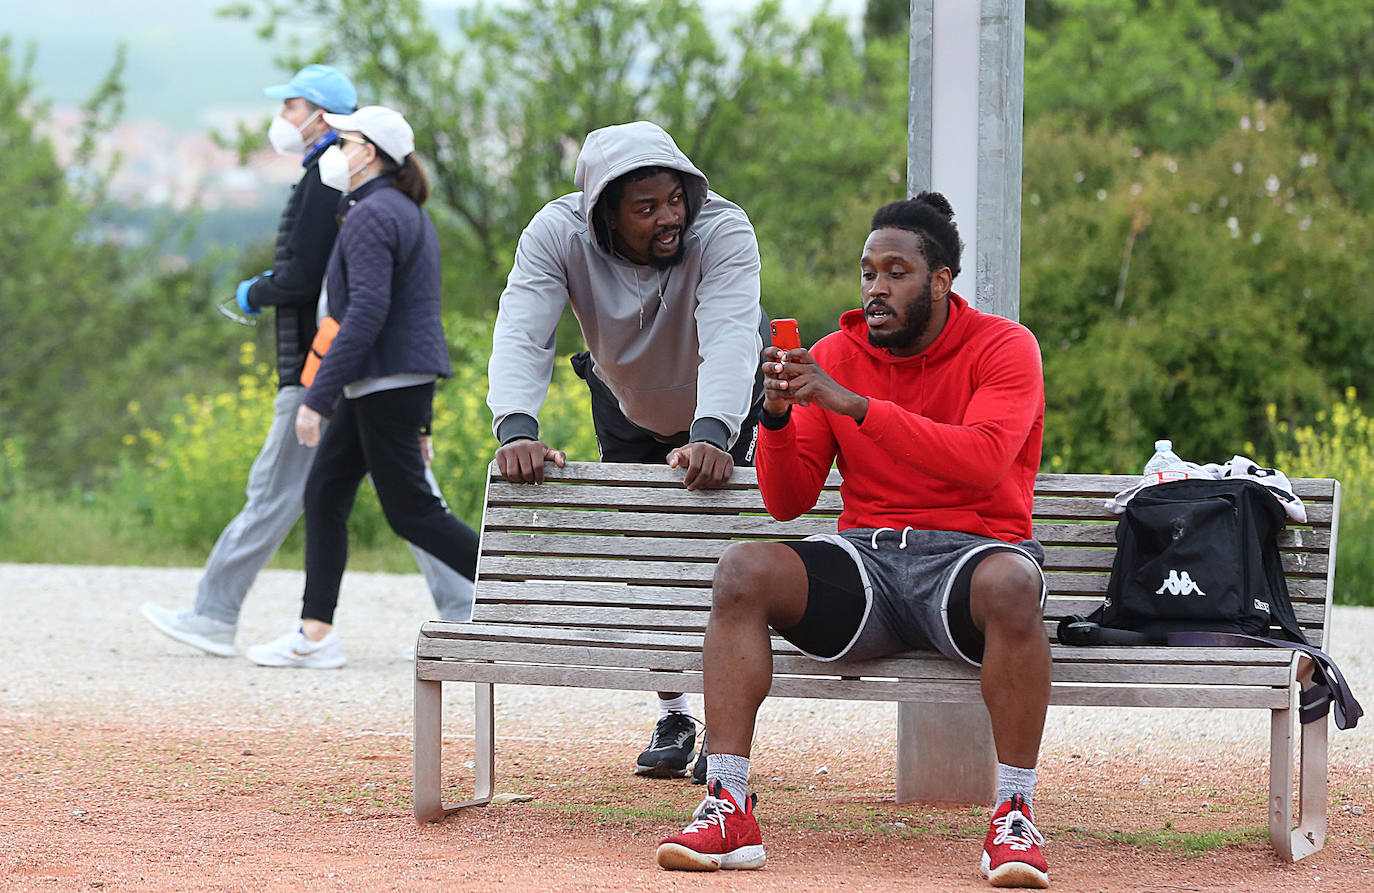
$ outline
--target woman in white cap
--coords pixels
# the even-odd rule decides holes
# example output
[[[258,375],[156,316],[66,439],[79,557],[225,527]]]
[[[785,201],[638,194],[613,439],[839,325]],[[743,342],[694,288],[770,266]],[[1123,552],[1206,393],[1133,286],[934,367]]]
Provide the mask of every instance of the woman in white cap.
[[[470,579],[475,576],[477,534],[453,515],[426,482],[425,471],[431,455],[428,438],[435,380],[452,375],[441,320],[441,280],[437,234],[423,206],[429,192],[427,177],[414,151],[414,131],[399,113],[381,106],[367,106],[351,114],[323,114],[340,139],[319,158],[321,180],[344,193],[339,205],[340,230],[325,273],[329,315],[339,327],[318,365],[295,421],[300,443],[319,448],[305,488],[306,576],[301,627],[276,640],[248,649],[247,657],[263,666],[341,667],[346,659],[332,619],[347,556],[347,522],[360,481],[369,473],[391,529]],[[322,419],[332,419],[321,438]]]

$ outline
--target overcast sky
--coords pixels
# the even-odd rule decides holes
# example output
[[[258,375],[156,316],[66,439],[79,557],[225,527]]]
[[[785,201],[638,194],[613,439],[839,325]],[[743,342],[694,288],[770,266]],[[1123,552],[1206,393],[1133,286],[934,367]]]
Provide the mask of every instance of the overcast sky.
[[[221,18],[214,13],[228,0],[182,0],[173,7],[164,0],[43,0],[26,6],[23,16],[9,16],[0,26],[0,33],[14,37],[11,52],[20,57],[29,41],[36,45],[37,96],[60,104],[77,105],[88,96],[111,65],[118,42],[128,45],[128,61],[124,79],[127,90],[125,121],[151,116],[181,130],[203,130],[220,120],[247,114],[271,114],[273,103],[261,95],[262,87],[288,76],[273,63],[274,47],[256,38],[249,23]],[[733,20],[741,7],[738,0],[701,0],[715,20]],[[858,22],[865,0],[830,0],[829,8]],[[823,0],[783,0],[784,9],[801,17],[825,7]],[[473,0],[431,0],[431,6],[454,8]]]

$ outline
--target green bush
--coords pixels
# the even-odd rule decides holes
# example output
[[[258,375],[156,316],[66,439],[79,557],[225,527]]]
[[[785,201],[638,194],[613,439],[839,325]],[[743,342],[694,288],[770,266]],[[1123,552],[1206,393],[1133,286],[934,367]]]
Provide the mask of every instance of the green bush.
[[[0,428],[0,538],[6,537],[10,532],[13,517],[15,501],[24,494],[26,489],[24,443],[18,438],[6,437]]]
[[[180,409],[162,424],[148,422],[137,435],[127,435],[118,478],[113,482],[107,499],[123,508],[123,513],[174,546],[207,548],[243,504],[246,478],[271,422],[275,377],[250,342],[242,345],[237,389],[232,392],[186,396]],[[485,404],[487,389],[486,360],[490,344],[490,322],[449,325],[456,357],[454,375],[437,389],[434,411],[435,474],[454,514],[476,527],[480,522],[485,474],[495,449],[490,413]],[[597,456],[587,391],[564,358],[557,365],[542,420],[546,441],[567,451],[570,459],[594,460]],[[358,546],[375,547],[392,537],[371,487],[362,486],[350,523],[352,539]],[[128,412],[138,416],[142,408],[133,403]],[[295,540],[288,540],[288,549],[299,548]]]
[[[1336,601],[1343,604],[1374,605],[1374,420],[1356,405],[1356,390],[1349,387],[1340,402],[1318,414],[1315,425],[1294,427],[1278,419],[1274,406],[1268,407],[1270,420],[1278,438],[1292,445],[1277,451],[1272,464],[1292,477],[1326,477],[1339,479],[1342,489],[1338,533]]]
[[[1147,151],[1115,136],[1028,122],[1022,238],[1022,319],[1042,345],[1046,391],[1045,452],[1073,471],[1125,471],[1140,468],[1154,439],[1167,436],[1185,457],[1229,457],[1244,441],[1263,443],[1269,429],[1262,408],[1274,402],[1280,416],[1308,424],[1350,385],[1361,386],[1374,375],[1374,216],[1347,207],[1325,176],[1323,157],[1300,146],[1282,108],[1254,103],[1233,108],[1233,125],[1216,142],[1183,156]]]

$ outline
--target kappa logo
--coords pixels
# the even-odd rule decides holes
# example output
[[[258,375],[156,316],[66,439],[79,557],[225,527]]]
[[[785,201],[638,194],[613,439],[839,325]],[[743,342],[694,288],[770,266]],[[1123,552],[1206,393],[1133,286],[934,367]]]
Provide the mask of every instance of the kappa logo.
[[[1192,595],[1205,596],[1205,592],[1191,578],[1186,570],[1181,572],[1171,569],[1160,587],[1154,594],[1163,594],[1167,592],[1172,595],[1181,596]]]

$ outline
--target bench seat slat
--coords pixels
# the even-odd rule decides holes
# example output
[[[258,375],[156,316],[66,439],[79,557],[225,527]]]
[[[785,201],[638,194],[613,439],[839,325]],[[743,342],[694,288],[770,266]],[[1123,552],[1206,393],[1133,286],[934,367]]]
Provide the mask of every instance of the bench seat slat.
[[[1261,686],[1198,687],[1183,685],[1121,687],[1085,683],[1056,686],[1051,695],[1051,704],[1074,705],[1280,709],[1287,703],[1287,690]],[[702,684],[700,673],[655,671],[613,668],[584,669],[508,664],[467,663],[462,665],[464,681],[510,684],[532,684],[643,691],[675,690],[701,692]],[[808,678],[783,676],[774,680],[771,696],[930,703],[969,703],[982,702],[978,680],[897,680]],[[416,666],[417,678],[424,680],[446,680],[443,661],[419,661]]]
[[[652,632],[630,629],[578,628],[507,626],[477,622],[465,623],[430,621],[422,625],[418,651],[423,655],[434,653],[429,649],[441,649],[446,656],[459,656],[446,641],[465,643],[487,640],[531,645],[546,644],[591,647],[617,647],[655,652],[661,651],[700,652],[702,638],[701,632]],[[1267,648],[1155,647],[1077,647],[1054,645],[1052,651],[1054,663],[1158,664],[1169,665],[1289,667],[1295,658],[1291,651]],[[946,658],[930,651],[917,651],[864,662],[864,666],[893,662],[930,660],[953,666]],[[772,636],[772,648],[774,655],[799,655],[798,650],[784,639]],[[846,666],[846,662],[834,662],[830,666]]]
[[[434,620],[421,625],[421,652],[437,639],[470,640],[494,640],[516,642],[621,646],[654,650],[701,650],[702,632],[651,632],[626,629],[543,627],[490,624],[479,621],[463,623]],[[1122,647],[1118,646],[1080,647],[1053,645],[1052,652],[1054,662],[1245,664],[1286,667],[1294,659],[1291,651],[1270,648],[1152,647]],[[883,660],[945,659],[932,652],[916,651],[892,656]],[[797,649],[781,637],[772,636],[774,654],[798,654]]]
[[[663,650],[637,650],[580,643],[558,644],[477,640],[438,640],[427,644],[423,652],[426,659],[497,662],[590,668],[613,667],[682,672],[701,672],[701,651]],[[1286,666],[1252,665],[1145,664],[1066,662],[1054,666],[1054,682],[1131,684],[1164,684],[1286,686],[1290,675]],[[915,680],[976,679],[976,671],[948,660],[933,652],[916,659],[851,662],[819,662],[794,653],[774,656],[774,676],[876,677]]]

